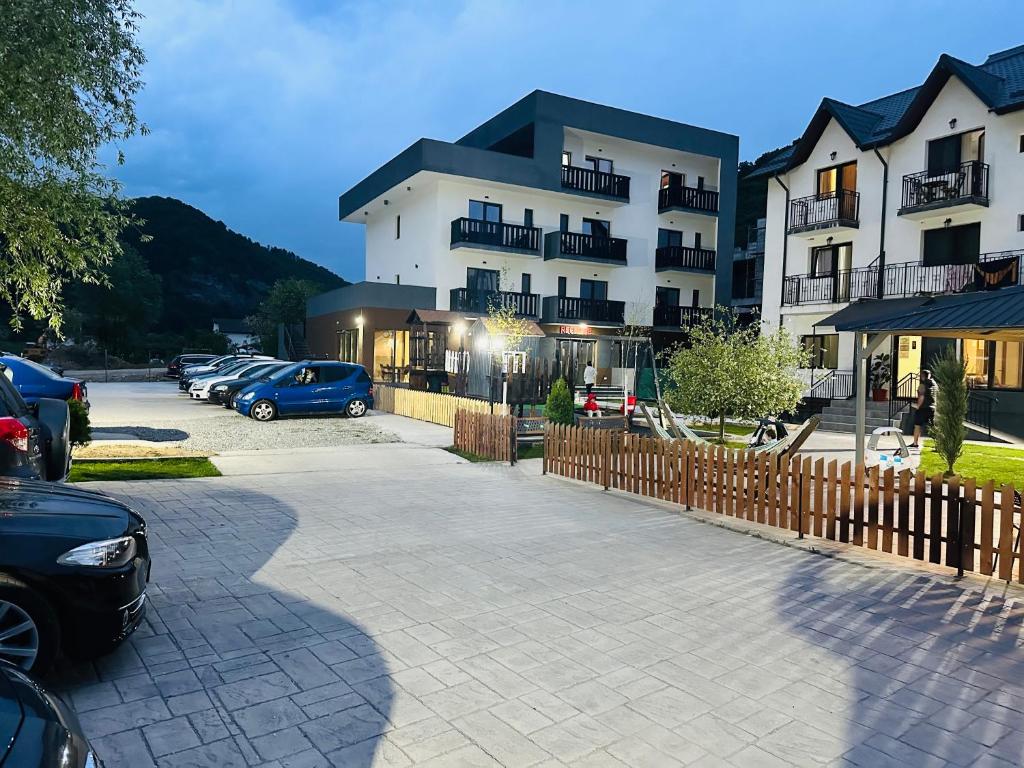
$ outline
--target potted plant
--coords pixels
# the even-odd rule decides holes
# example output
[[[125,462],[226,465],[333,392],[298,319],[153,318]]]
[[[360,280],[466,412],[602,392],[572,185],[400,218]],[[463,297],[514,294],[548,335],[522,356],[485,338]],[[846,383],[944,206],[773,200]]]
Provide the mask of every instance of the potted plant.
[[[870,381],[873,401],[878,402],[883,402],[887,401],[888,397],[887,387],[891,380],[891,355],[884,353],[874,356],[870,371]]]

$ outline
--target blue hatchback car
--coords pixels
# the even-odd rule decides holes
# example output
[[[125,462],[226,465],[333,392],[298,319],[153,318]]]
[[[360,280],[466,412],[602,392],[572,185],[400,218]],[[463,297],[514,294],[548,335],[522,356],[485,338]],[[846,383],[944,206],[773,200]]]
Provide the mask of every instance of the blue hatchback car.
[[[357,364],[328,361],[303,361],[275,372],[270,376],[261,378],[241,391],[236,398],[235,410],[258,421],[271,421],[279,416],[300,415],[342,414],[352,417],[360,417],[373,407],[373,393],[372,380],[363,367]]]
[[[1,355],[0,362],[10,370],[11,380],[29,406],[35,403],[41,398],[50,398],[64,400],[79,400],[89,408],[87,386],[82,380],[65,377],[46,367],[30,360],[11,355]]]

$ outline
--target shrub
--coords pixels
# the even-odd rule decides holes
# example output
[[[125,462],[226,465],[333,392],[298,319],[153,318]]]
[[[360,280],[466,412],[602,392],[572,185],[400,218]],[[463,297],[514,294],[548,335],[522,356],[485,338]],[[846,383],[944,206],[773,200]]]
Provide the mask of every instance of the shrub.
[[[941,457],[947,466],[946,475],[953,474],[955,463],[962,454],[966,433],[964,423],[968,406],[968,391],[966,383],[966,364],[951,347],[932,360],[932,373],[938,385],[938,392],[936,398],[936,411],[933,424],[930,430],[935,452]]]
[[[78,400],[68,400],[70,420],[70,435],[69,437],[72,449],[90,444],[92,438],[90,421],[88,412],[82,402]]]
[[[558,378],[552,385],[545,405],[545,415],[551,423],[570,425],[574,424],[574,408],[572,395],[564,378]]]

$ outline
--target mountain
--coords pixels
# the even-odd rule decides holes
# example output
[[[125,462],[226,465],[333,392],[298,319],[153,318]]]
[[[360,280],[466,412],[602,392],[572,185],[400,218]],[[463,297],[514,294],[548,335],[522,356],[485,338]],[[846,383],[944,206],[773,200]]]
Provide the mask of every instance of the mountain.
[[[750,178],[751,174],[765,166],[782,152],[790,148],[792,144],[763,153],[754,161],[744,161],[739,164],[738,175],[735,244],[742,247],[747,243],[747,233],[748,227],[755,225],[758,218],[764,218],[766,210],[768,185],[770,180],[768,176]]]
[[[285,278],[307,280],[321,285],[325,291],[346,285],[347,281],[330,271],[282,248],[264,245],[229,229],[224,223],[177,199],[155,196],[136,198],[132,204],[134,214],[144,221],[140,232],[148,238],[141,242],[135,231],[125,238],[127,244],[141,256],[151,272],[162,279],[162,311],[156,328],[165,333],[179,333],[192,329],[209,329],[213,317],[240,318],[253,314],[275,281]]]

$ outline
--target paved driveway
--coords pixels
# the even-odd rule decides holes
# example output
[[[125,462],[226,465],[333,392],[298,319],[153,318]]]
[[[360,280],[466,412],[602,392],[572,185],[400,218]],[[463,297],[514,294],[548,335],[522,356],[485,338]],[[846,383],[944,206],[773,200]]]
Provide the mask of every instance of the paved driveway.
[[[1019,601],[970,593],[931,577],[836,561],[700,523],[632,498],[506,466],[462,463],[442,450],[401,444],[332,449],[339,462],[331,471],[290,472],[181,481],[111,484],[108,490],[128,497],[149,516],[155,561],[150,620],[126,647],[96,663],[58,673],[87,730],[111,767],[190,766],[559,765],[1000,765],[1019,764],[1024,746],[1024,665]]]

